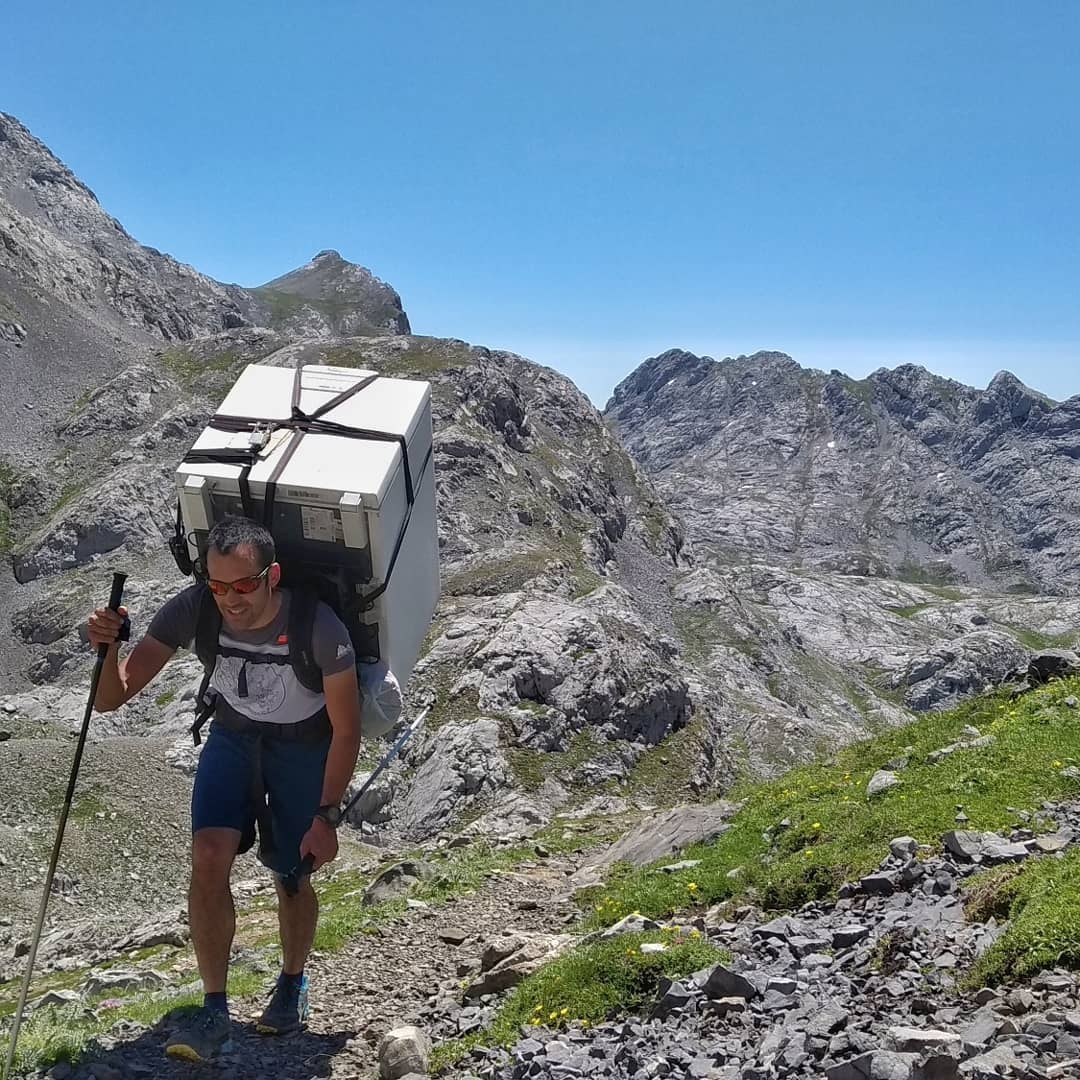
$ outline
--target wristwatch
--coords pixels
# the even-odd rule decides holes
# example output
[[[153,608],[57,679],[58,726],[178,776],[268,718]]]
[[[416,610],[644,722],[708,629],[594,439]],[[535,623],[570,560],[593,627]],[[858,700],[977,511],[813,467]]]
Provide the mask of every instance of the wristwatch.
[[[342,820],[342,814],[339,805],[330,804],[320,806],[317,811],[315,816],[321,819],[335,829],[339,826]]]

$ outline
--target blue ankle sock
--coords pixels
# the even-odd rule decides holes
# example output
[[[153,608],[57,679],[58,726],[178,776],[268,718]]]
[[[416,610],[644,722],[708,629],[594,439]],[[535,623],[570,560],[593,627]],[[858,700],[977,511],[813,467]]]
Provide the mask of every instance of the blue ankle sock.
[[[218,1010],[223,1012],[228,1013],[227,992],[219,992],[217,993],[206,993],[204,996],[204,1007]]]
[[[298,988],[302,986],[304,977],[303,969],[299,973],[293,974],[289,974],[282,971],[279,977],[279,983],[284,986],[294,986]]]

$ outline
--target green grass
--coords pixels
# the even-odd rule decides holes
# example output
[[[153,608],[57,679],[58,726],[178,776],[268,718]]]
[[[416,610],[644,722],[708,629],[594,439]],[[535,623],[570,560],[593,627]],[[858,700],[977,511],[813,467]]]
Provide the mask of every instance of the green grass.
[[[935,606],[929,603],[918,603],[913,605],[901,607],[892,607],[888,609],[894,614],[905,619],[911,619],[923,611]]]
[[[325,360],[328,365],[335,366],[368,368],[384,375],[425,379],[452,369],[466,366],[470,360],[468,347],[434,339],[411,338],[407,349],[386,355],[372,356],[361,346],[354,345],[334,346],[325,351]]]
[[[612,794],[627,793],[665,805],[670,805],[692,798],[691,781],[702,758],[701,741],[705,728],[704,720],[699,716],[690,721],[688,725],[668,735],[662,742],[645,750],[627,772],[625,790],[616,782],[611,783]]]
[[[162,693],[154,699],[157,706],[163,708],[170,704],[175,699],[176,695],[175,691],[170,690]]]
[[[521,748],[511,748],[506,751],[508,761],[520,786],[530,791],[537,791],[547,779],[554,776],[568,782],[574,772],[598,753],[603,748],[591,729],[587,728],[573,734],[565,751],[543,751]],[[547,711],[533,702],[523,701],[519,705],[540,712]]]
[[[466,895],[475,891],[493,874],[512,870],[524,862],[537,859],[535,848],[540,843],[554,856],[590,843],[614,839],[619,831],[603,820],[585,823],[586,835],[574,831],[564,838],[565,823],[556,822],[537,833],[531,842],[508,847],[498,847],[482,840],[440,856],[426,856],[419,852],[402,855],[401,859],[422,858],[432,864],[436,872],[432,880],[415,885],[408,896],[435,906],[445,903],[448,898]],[[405,898],[366,907],[362,906],[362,896],[369,882],[356,873],[345,873],[316,888],[320,901],[320,916],[315,945],[321,951],[335,951],[359,934],[372,932],[378,926],[401,915],[406,909]]]
[[[846,378],[846,387],[849,392],[866,406],[872,405],[874,395],[875,385],[871,379],[855,380],[850,378]]]
[[[1028,978],[1041,970],[1058,966],[1080,968],[1080,852],[1072,850],[1061,859],[1047,858],[1031,860],[1019,869],[1010,867],[980,875],[970,883],[967,910],[970,917],[984,919],[992,915],[1009,920],[1006,930],[965,976],[965,985],[971,988]]]
[[[746,800],[728,831],[713,843],[688,848],[684,857],[701,861],[693,870],[673,875],[656,874],[652,868],[615,867],[606,886],[583,895],[590,906],[602,895],[606,901],[587,917],[591,925],[607,925],[636,909],[654,918],[728,899],[751,899],[770,909],[791,909],[813,899],[833,897],[839,885],[876,869],[891,838],[907,834],[940,850],[940,835],[953,828],[957,804],[963,805],[971,830],[1006,830],[1015,818],[1005,807],[1037,807],[1043,800],[1076,796],[1080,784],[1060,774],[1063,765],[1080,763],[1080,715],[1062,703],[1070,694],[1080,695],[1080,678],[1056,682],[1013,702],[1003,693],[978,697],[950,712],[919,717],[909,725],[843,749],[830,761],[795,768],[773,782],[740,784],[729,797]],[[915,747],[900,786],[869,801],[864,793],[871,774],[910,745]],[[997,738],[991,747],[957,752],[935,766],[926,763],[928,753],[956,740],[967,723]],[[791,821],[789,829],[776,828],[784,817]],[[771,843],[762,834],[775,829]],[[726,876],[738,867],[737,878]]]
[[[495,556],[478,567],[448,575],[443,583],[443,593],[447,596],[478,595],[489,596],[518,591],[529,581],[565,561],[560,552],[544,547],[501,557]]]
[[[216,377],[232,372],[246,361],[238,354],[230,349],[205,359],[186,349],[171,349],[161,353],[158,360],[163,369],[186,390],[191,390],[198,381],[202,381],[208,377],[216,383]]]
[[[1025,646],[1034,651],[1053,648],[1072,648],[1076,643],[1078,634],[1074,633],[1065,633],[1053,635],[1046,634],[1011,625],[1004,627]]]
[[[359,314],[363,316],[364,328],[350,327],[349,333],[379,335],[390,332],[378,325],[398,314],[392,306],[388,305],[382,310],[364,311],[364,305],[353,300],[342,297],[307,298],[287,291],[262,287],[251,291],[267,306],[271,328],[280,330],[286,329],[290,321],[305,308],[314,310],[326,319],[335,333],[342,333],[343,322],[347,317]]]
[[[430,1069],[434,1074],[457,1063],[478,1045],[512,1045],[520,1036],[521,1026],[565,1028],[575,1024],[583,1027],[645,1007],[656,999],[661,978],[677,979],[730,958],[700,937],[677,937],[667,933],[624,934],[577,948],[528,977],[512,991],[489,1028],[435,1048]],[[662,953],[641,954],[641,943],[666,941],[668,948]]]
[[[178,1010],[195,1008],[202,1004],[202,993],[180,993],[175,991],[141,992],[126,998],[124,992],[114,992],[78,1005],[40,1009],[31,1014],[21,1028],[14,1066],[16,1074],[45,1069],[60,1061],[77,1062],[83,1053],[91,1049],[95,1039],[123,1020],[152,1026],[167,1015]],[[235,998],[248,997],[260,991],[266,983],[266,976],[241,967],[234,967],[229,976],[229,994]],[[9,1042],[5,1037],[0,1043],[0,1059],[6,1060]],[[101,1002],[109,999],[121,1001],[116,1007],[100,1008]]]
[[[100,785],[95,785],[90,789],[76,795],[70,812],[72,820],[85,822],[91,820],[99,813],[107,813],[109,808],[103,797],[104,792]]]
[[[950,566],[941,564],[933,565],[924,565],[906,558],[896,569],[895,574],[897,579],[904,582],[929,586],[949,586],[957,580],[957,572]],[[957,594],[950,599],[959,599],[961,595]]]
[[[11,510],[9,503],[12,489],[20,478],[21,474],[13,465],[6,461],[0,460],[0,553],[6,553],[11,551],[14,545]]]
[[[64,484],[48,514],[51,518],[75,500],[87,487],[86,480],[72,481]]]

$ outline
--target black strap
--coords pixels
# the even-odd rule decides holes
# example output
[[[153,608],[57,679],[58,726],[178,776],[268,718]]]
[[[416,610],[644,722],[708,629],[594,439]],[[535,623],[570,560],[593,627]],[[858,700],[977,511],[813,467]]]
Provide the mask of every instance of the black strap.
[[[216,694],[210,686],[212,671],[208,670],[204,674],[196,698],[196,712],[194,720],[189,730],[193,738],[194,745],[198,746],[202,743],[201,730],[215,710],[216,704]]]
[[[287,429],[301,432],[334,435],[367,441],[396,442],[401,449],[407,496],[410,505],[414,497],[414,486],[407,441],[405,435],[351,427],[327,419],[305,417],[269,422],[265,419],[227,414],[217,414],[208,421],[208,426],[213,429],[233,433],[264,431],[269,423],[271,430]],[[258,452],[232,449],[221,449],[221,457],[215,456],[218,452],[211,450],[198,451],[194,456],[190,452],[184,460],[190,462],[208,462],[226,464],[243,464],[250,454],[257,461]]]
[[[201,588],[194,643],[194,651],[204,668],[212,672],[218,655],[218,644],[221,625],[221,614],[208,587],[202,584]]]
[[[290,661],[297,679],[304,687],[314,693],[321,693],[323,689],[323,676],[314,656],[313,647],[314,620],[319,599],[313,588],[297,587],[290,590],[290,607],[287,632]]]
[[[244,735],[253,736],[287,742],[317,742],[332,735],[332,727],[325,705],[305,719],[291,724],[280,724],[264,721],[257,721],[234,713],[230,711],[214,718],[214,726]]]
[[[263,769],[263,739],[260,735],[254,741],[250,798],[251,796],[253,814],[258,825],[259,839],[258,858],[265,863],[272,859],[275,852],[275,840],[270,810],[267,799]]]
[[[218,650],[218,640],[221,624],[221,615],[208,588],[204,584],[200,596],[194,643],[194,650],[204,669],[204,674],[196,698],[196,716],[190,729],[195,746],[200,745],[202,728],[215,711],[217,696],[209,684],[215,667]]]
[[[254,505],[251,495],[248,477],[253,467],[258,462],[258,450],[254,448],[248,449],[223,448],[214,450],[189,450],[184,459],[184,463],[209,463],[241,466],[238,481],[243,509],[245,516],[252,517]]]
[[[303,431],[295,430],[292,435],[289,444],[266,482],[263,512],[263,524],[272,531],[273,515],[277,484],[280,477],[298,447],[303,435]],[[250,514],[245,507],[245,514],[250,517]]]
[[[373,607],[375,602],[389,587],[395,565],[402,547],[413,508],[414,502],[410,500],[399,531],[383,583],[379,588],[363,596],[361,610],[368,611]],[[433,447],[430,447],[420,470],[421,480],[432,457]]]

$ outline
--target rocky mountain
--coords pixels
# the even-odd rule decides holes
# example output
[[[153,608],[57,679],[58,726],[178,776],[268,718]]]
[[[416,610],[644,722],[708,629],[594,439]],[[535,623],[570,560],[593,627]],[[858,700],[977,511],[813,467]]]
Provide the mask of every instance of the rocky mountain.
[[[878,370],[863,380],[803,368],[783,353],[763,353],[719,361],[673,349],[645,362],[617,387],[604,415],[686,525],[696,548],[723,563],[760,562],[941,585],[964,583],[1017,593],[1068,593],[1080,582],[1080,395],[1058,404],[1002,371],[981,391],[912,366]]]
[[[299,336],[358,336],[372,334],[409,334],[409,322],[396,292],[365,269],[347,262],[334,250],[321,251],[306,265],[250,291],[250,299],[245,298],[244,311],[254,323]]]
[[[396,293],[362,268],[350,265],[334,253],[321,253],[311,264],[277,281],[251,291],[219,283],[155,249],[139,244],[101,207],[94,193],[15,118],[0,112],[0,370],[7,386],[19,388],[0,402],[0,454],[33,456],[34,450],[49,443],[51,418],[79,401],[79,396],[156,343],[178,343],[248,325],[300,329],[309,334],[407,333],[408,323]]]
[[[126,600],[138,633],[181,579],[164,546],[173,518],[173,469],[246,363],[332,363],[432,382],[443,598],[408,692],[410,706],[433,705],[427,728],[360,806],[362,836],[374,845],[444,844],[449,836],[528,837],[565,815],[616,815],[722,791],[746,767],[766,773],[1034,670],[1033,656],[1072,640],[1080,607],[1068,597],[942,585],[929,555],[935,550],[910,499],[955,516],[958,552],[984,529],[1007,554],[1023,532],[1007,522],[1046,499],[1032,477],[1068,478],[1071,411],[1022,391],[982,398],[963,389],[899,393],[905,373],[877,374],[867,394],[776,356],[720,364],[667,354],[622,383],[605,420],[567,378],[511,352],[412,334],[396,291],[330,252],[254,291],[221,285],[139,245],[101,210],[90,192],[12,118],[0,125],[0,303],[7,314],[0,363],[25,394],[0,419],[0,536],[13,576],[0,595],[0,671],[4,679],[0,740],[0,890],[14,899],[16,930],[31,917],[71,733],[83,713],[90,660],[79,629],[118,565],[130,573]],[[146,909],[179,902],[183,887],[182,841],[194,753],[187,734],[198,663],[182,655],[135,704],[94,721],[81,820],[67,848],[67,918],[126,927]],[[1001,500],[962,475],[949,418],[983,415],[990,449],[967,451],[988,471],[1024,431],[1028,485],[994,472]],[[1023,564],[1026,582],[1065,564],[1054,540]],[[874,505],[852,526],[848,482]],[[1068,530],[1066,495],[1041,518]],[[888,531],[906,513],[911,540]],[[836,573],[862,567],[869,559],[877,577]],[[1036,454],[1036,427],[1048,432]]]

